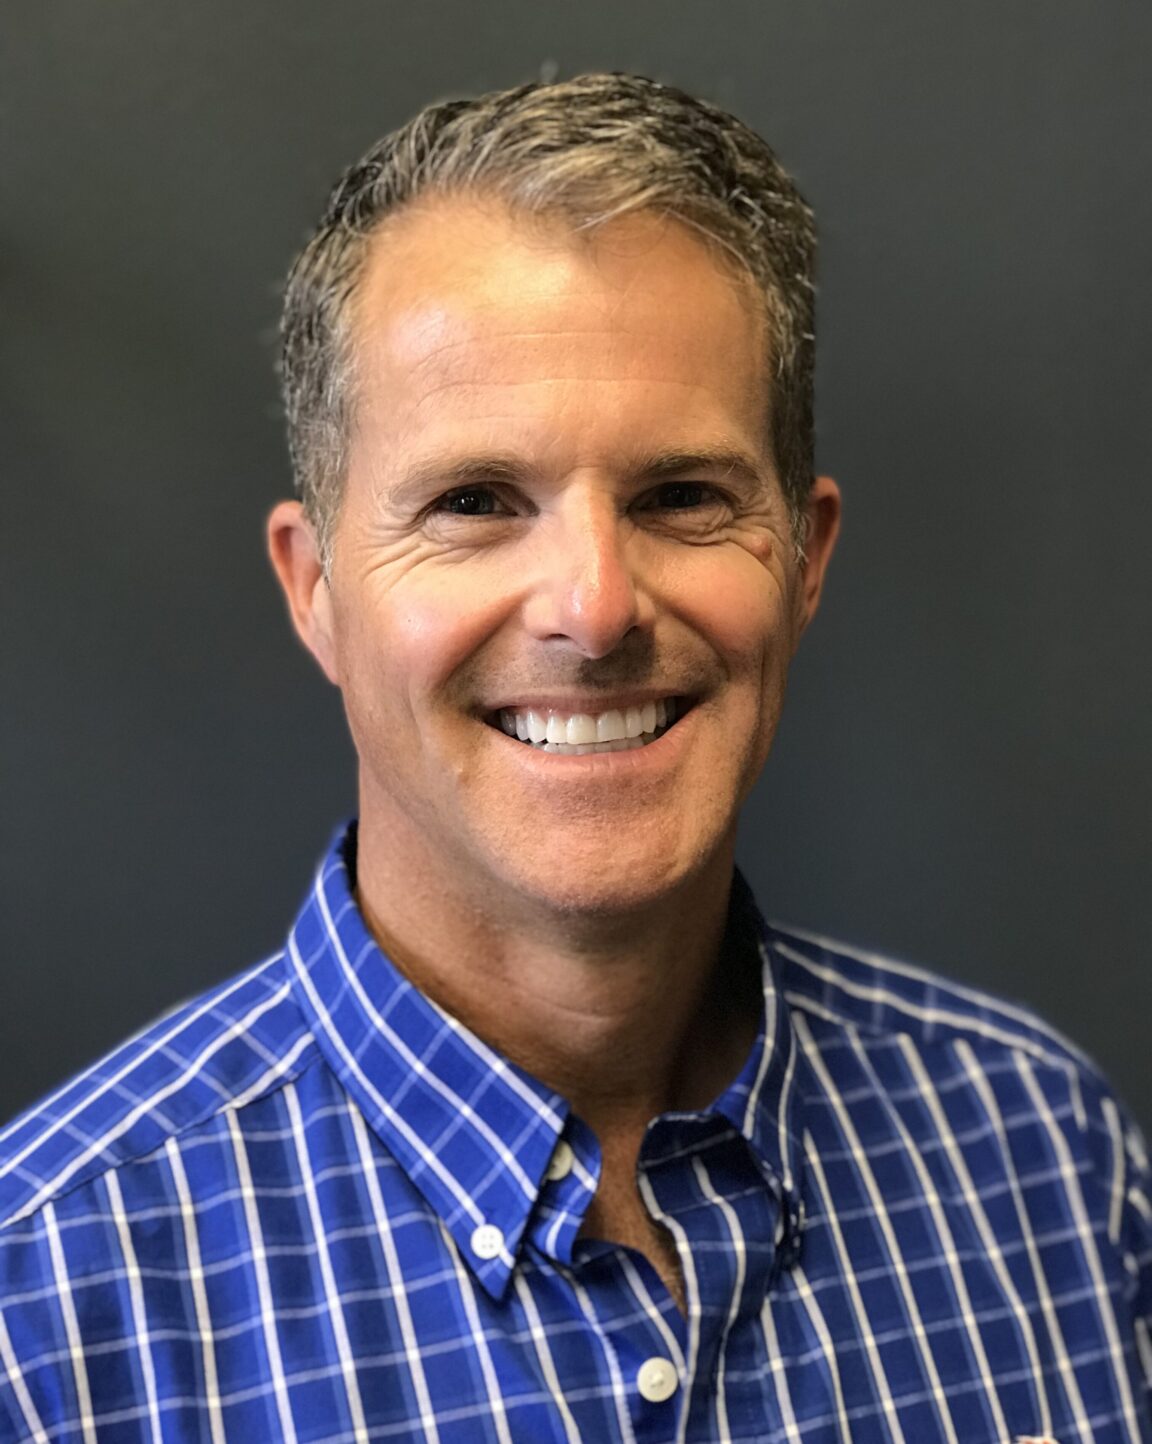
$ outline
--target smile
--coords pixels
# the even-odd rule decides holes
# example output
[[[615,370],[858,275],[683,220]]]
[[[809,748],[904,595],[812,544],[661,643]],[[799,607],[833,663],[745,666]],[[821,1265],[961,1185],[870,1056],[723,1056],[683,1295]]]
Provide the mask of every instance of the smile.
[[[594,713],[569,713],[547,708],[502,708],[492,716],[491,723],[507,735],[544,752],[565,755],[579,755],[630,750],[645,747],[660,738],[683,713],[682,699],[667,697],[635,706]]]

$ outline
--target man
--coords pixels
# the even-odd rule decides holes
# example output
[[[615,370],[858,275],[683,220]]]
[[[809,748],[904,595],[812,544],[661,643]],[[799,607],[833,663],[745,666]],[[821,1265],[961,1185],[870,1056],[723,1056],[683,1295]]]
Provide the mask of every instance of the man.
[[[429,109],[349,170],[289,281],[284,326],[284,388],[300,496],[271,515],[269,549],[298,633],[342,694],[360,762],[360,821],[333,844],[282,954],[158,1024],[5,1133],[0,1172],[0,1439],[588,1441],[1129,1441],[1152,1438],[1145,1383],[1152,1273],[1145,1159],[1092,1067],[1029,1015],[915,971],[765,926],[732,866],[737,813],[769,751],[793,651],[817,607],[840,516],[836,485],[812,474],[812,219],[765,143],[727,115],[639,77],[592,76]]]

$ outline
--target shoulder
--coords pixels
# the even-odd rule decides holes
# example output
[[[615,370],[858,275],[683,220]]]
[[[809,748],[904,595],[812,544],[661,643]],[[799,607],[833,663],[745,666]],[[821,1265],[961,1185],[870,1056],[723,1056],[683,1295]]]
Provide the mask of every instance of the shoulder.
[[[769,926],[767,936],[800,1050],[809,1064],[821,1096],[828,1095],[850,1111],[878,1099],[904,1122],[919,1120],[925,1128],[956,1129],[977,1143],[991,1130],[1011,1148],[1047,1158],[1057,1168],[1077,1168],[1111,1182],[1114,1219],[1125,1187],[1147,1176],[1147,1156],[1142,1134],[1093,1060],[1030,1008],[896,959],[793,928]]]
[[[851,1143],[843,1157],[904,1156],[897,1144],[914,1147],[937,1168],[945,1195],[965,1173],[992,1199],[1018,1199],[1067,1235],[1091,1229],[1117,1252],[1130,1285],[1142,1292],[1138,1307],[1152,1314],[1152,1179],[1144,1136],[1093,1061],[1031,1009],[910,964],[801,930],[770,925],[765,931],[779,987],[811,1082],[804,1092],[806,1128],[829,1121],[822,1137]],[[1007,1211],[1001,1219],[1006,1238],[1017,1225]]]
[[[946,1101],[958,1115],[968,1099],[967,1126],[977,1132],[987,1124],[1022,1138],[1059,1135],[1095,1169],[1140,1171],[1146,1167],[1143,1138],[1094,1060],[1029,1007],[903,961],[794,928],[772,925],[766,930],[778,980],[801,1049],[816,1074],[842,1100],[883,1094],[896,1111],[916,1113],[926,1100]]]
[[[164,1016],[0,1130],[0,1230],[34,1214],[46,1204],[98,1176],[139,1160],[228,1108],[238,1108],[282,1086],[311,1063],[316,1046],[293,996],[290,970],[282,952]]]
[[[808,1018],[824,1032],[843,1030],[865,1040],[884,1041],[904,1036],[920,1046],[966,1043],[984,1054],[985,1050],[1015,1052],[1042,1066],[1050,1066],[1102,1081],[1092,1060],[1030,1008],[881,953],[864,950],[803,930],[774,925],[768,928],[769,943],[778,961],[780,983],[792,1012]]]

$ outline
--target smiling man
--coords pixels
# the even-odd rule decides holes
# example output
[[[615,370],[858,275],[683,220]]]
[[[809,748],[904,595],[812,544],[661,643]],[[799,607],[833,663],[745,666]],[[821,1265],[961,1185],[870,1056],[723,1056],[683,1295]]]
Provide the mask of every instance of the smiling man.
[[[765,143],[729,115],[638,77],[595,76],[430,108],[348,171],[287,286],[283,374],[298,492],[270,517],[269,552],[300,637],[342,695],[360,763],[360,818],[334,844],[280,955],[154,1027],[4,1134],[0,1176],[0,1439],[587,1441],[1133,1441],[1148,1438],[1149,1211],[1141,1145],[1091,1065],[1028,1014],[900,965],[766,926],[733,866],[737,814],[768,755],[795,649],[817,606],[840,515],[837,486],[812,472],[812,217]]]

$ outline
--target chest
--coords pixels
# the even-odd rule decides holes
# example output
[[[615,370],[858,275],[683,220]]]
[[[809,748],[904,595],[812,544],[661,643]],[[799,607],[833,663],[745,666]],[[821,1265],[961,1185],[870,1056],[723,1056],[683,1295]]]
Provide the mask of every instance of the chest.
[[[505,1236],[516,1262],[504,1284],[488,1289],[468,1252],[470,1227],[451,1228],[406,1172],[367,1138],[355,1168],[330,1114],[321,1112],[308,1142],[324,1164],[307,1177],[292,1170],[300,1151],[291,1131],[261,1126],[246,1146],[248,1187],[203,1190],[194,1206],[174,1190],[165,1157],[123,1174],[113,1222],[102,1192],[76,1189],[57,1207],[55,1251],[38,1235],[10,1239],[2,1318],[13,1353],[27,1360],[26,1389],[48,1437],[66,1437],[81,1418],[126,1440],[379,1438],[461,1444],[632,1440],[637,1444],[1001,1444],[1029,1435],[1071,1444],[1131,1444],[1152,1439],[1128,1301],[1131,1280],[1107,1238],[1108,1214],[1080,1184],[1052,1167],[1014,1168],[975,1134],[971,1154],[898,1150],[878,1133],[863,1154],[844,1148],[832,1128],[807,1143],[799,1256],[784,1261],[779,1247],[780,1195],[723,1142],[671,1147],[645,1171],[645,1217],[623,1205],[608,1221],[621,1238],[576,1237],[570,1256],[555,1230],[581,1185],[577,1169],[551,1184],[520,1235]],[[180,1176],[196,1180],[211,1154],[189,1144]],[[40,1341],[51,1331],[63,1342],[49,1355]],[[677,1240],[676,1266],[661,1252]]]
[[[903,1209],[875,1239],[813,1198],[800,1256],[792,1268],[777,1269],[772,1195],[725,1191],[718,1183],[677,1215],[687,1313],[679,1312],[648,1249],[578,1239],[572,1263],[562,1266],[529,1240],[507,1289],[496,1298],[479,1287],[455,1245],[409,1191],[385,1198],[386,1215],[333,1218],[323,1239],[285,1198],[257,1198],[262,1249],[215,1246],[204,1229],[200,1274],[190,1273],[176,1237],[135,1225],[136,1286],[123,1290],[96,1269],[72,1293],[78,1349],[45,1396],[43,1370],[33,1383],[46,1427],[89,1409],[93,1418],[149,1417],[140,1390],[178,1393],[181,1405],[158,1409],[159,1437],[286,1438],[321,1441],[344,1435],[463,1444],[491,1440],[728,1444],[985,1444],[1038,1435],[1068,1444],[1133,1444],[1150,1435],[1130,1378],[1131,1342],[1120,1348],[1119,1279],[1085,1311],[1057,1292],[1057,1252],[989,1251],[979,1245],[959,1199],[947,1202],[950,1253]]]
[[[667,1222],[661,1222],[650,1212],[632,1178],[606,1172],[584,1218],[580,1233],[581,1238],[616,1245],[644,1258],[657,1275],[663,1288],[674,1302],[680,1314],[685,1314],[687,1307],[684,1270],[675,1235]]]

